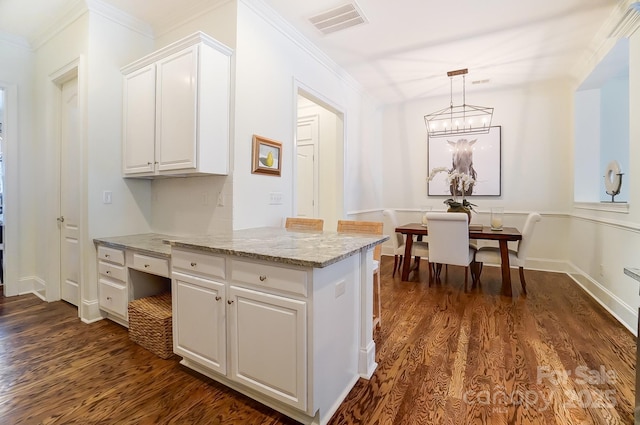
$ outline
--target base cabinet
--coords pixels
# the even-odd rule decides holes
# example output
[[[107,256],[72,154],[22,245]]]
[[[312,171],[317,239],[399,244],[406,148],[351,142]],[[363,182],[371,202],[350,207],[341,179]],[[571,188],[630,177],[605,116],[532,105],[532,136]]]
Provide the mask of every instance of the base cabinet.
[[[225,284],[195,276],[174,272],[172,289],[173,299],[173,317],[178,318],[174,323],[174,352],[180,356],[187,357],[221,374],[226,374],[226,345]]]
[[[322,269],[296,266],[221,254],[208,254],[203,251],[172,247],[172,273],[174,352],[183,357],[182,364],[253,398],[305,424],[327,424],[336,408],[360,376],[358,372],[358,334],[360,255],[355,255]]]
[[[230,340],[230,351],[232,355],[230,378],[253,389],[299,409],[306,410],[307,404],[307,377],[306,302],[231,285],[229,292]]]

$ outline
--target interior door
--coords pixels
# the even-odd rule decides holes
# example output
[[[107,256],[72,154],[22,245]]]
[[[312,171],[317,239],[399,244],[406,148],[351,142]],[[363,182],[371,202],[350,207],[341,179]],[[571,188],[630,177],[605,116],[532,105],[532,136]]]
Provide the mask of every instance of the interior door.
[[[77,77],[63,84],[61,94],[60,127],[61,131],[60,186],[60,203],[61,209],[59,218],[61,233],[61,298],[77,307],[79,302],[80,250],[80,201],[81,153],[79,125],[78,96],[78,90]]]
[[[317,162],[318,140],[318,115],[298,119],[297,136],[297,162],[296,166],[297,170],[297,216],[302,217],[318,217],[319,206],[318,185],[318,166]]]

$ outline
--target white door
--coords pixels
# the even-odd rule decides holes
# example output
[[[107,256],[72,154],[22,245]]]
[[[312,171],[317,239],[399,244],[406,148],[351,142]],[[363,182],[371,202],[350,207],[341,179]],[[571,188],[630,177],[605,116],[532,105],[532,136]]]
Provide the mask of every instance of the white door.
[[[81,143],[79,127],[78,94],[77,77],[63,84],[61,100],[61,151],[60,168],[61,172],[60,193],[61,209],[59,218],[61,233],[61,298],[77,307],[79,303],[80,249],[80,213],[81,209],[80,198],[81,160]]]
[[[197,94],[198,84],[197,78],[198,52],[198,46],[193,46],[159,61],[157,67],[157,85],[156,94],[157,98],[156,123],[156,159],[158,163],[157,171],[178,170],[188,170],[196,168],[196,115],[198,98]]]
[[[302,217],[318,217],[319,211],[318,180],[318,166],[317,162],[318,142],[318,115],[298,119],[297,134],[297,162],[296,166],[297,170],[297,216]]]
[[[124,78],[123,105],[124,109],[123,116],[124,135],[123,152],[123,173],[128,174],[153,173],[155,165],[155,148],[156,86],[156,74],[155,63],[128,75]]]
[[[229,299],[231,371],[231,379],[244,384],[252,389],[302,410],[306,410],[307,402],[307,380],[306,303],[301,301],[234,286],[229,287]]]
[[[173,311],[174,317],[174,353],[186,357],[222,374],[226,374],[226,318],[225,284],[197,277],[174,272],[172,289],[174,297]]]

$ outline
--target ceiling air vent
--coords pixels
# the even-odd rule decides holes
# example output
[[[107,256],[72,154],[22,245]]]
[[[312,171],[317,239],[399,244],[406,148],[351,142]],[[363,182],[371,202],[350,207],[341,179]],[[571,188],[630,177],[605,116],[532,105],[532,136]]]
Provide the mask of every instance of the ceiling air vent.
[[[337,7],[314,16],[309,19],[312,24],[321,32],[326,35],[331,33],[368,22],[359,7],[354,3],[349,3],[342,6]]]

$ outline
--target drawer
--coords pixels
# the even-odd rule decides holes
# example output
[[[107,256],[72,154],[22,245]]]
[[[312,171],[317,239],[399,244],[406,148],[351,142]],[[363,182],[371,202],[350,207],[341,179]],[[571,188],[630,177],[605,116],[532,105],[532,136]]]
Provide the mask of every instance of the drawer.
[[[126,285],[119,285],[113,282],[103,279],[99,279],[99,304],[101,308],[118,315],[126,319],[127,313],[127,306],[128,302],[127,289]]]
[[[199,252],[179,250],[174,249],[172,252],[172,267],[176,269],[180,269],[186,272],[200,274],[211,277],[215,277],[225,279],[225,258],[209,254]]]
[[[126,283],[126,267],[103,261],[99,261],[98,266],[98,270],[99,274],[106,276],[110,278],[119,280]]]
[[[129,267],[149,273],[162,276],[169,277],[169,263],[168,259],[164,258],[153,257],[138,253],[134,252],[132,256],[132,261],[129,265]]]
[[[294,269],[238,260],[232,260],[231,265],[231,273],[232,281],[238,283],[244,283],[307,296],[307,291],[308,271],[302,270]]]
[[[107,247],[103,246],[98,246],[98,257],[99,259],[111,262],[118,264],[123,265],[125,264],[125,260],[124,251],[117,249]]]

